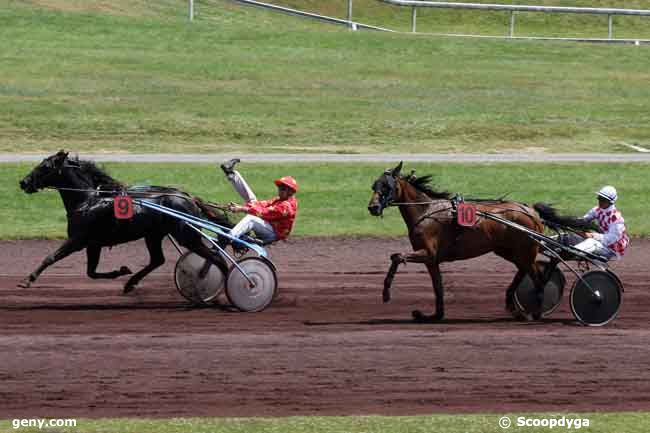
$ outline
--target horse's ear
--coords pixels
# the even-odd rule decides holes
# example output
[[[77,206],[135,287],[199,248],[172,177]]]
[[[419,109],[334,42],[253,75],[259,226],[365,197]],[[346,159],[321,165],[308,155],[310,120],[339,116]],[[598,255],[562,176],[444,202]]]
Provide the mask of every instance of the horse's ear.
[[[392,171],[393,176],[395,177],[399,176],[403,165],[403,161],[400,161],[400,162]]]

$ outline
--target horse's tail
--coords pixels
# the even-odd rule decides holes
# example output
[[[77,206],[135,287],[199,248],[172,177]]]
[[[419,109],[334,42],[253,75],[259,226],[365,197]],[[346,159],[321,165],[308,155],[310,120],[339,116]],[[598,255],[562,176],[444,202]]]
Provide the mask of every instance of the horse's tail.
[[[223,210],[216,206],[207,203],[198,196],[193,196],[192,200],[201,211],[207,218],[209,220],[217,224],[225,226],[230,228],[234,226],[228,217],[227,213]]]
[[[581,218],[570,216],[564,216],[558,215],[557,210],[548,204],[542,202],[533,204],[533,207],[538,213],[547,226],[558,226],[571,228],[577,230],[586,231],[592,229],[591,223]]]

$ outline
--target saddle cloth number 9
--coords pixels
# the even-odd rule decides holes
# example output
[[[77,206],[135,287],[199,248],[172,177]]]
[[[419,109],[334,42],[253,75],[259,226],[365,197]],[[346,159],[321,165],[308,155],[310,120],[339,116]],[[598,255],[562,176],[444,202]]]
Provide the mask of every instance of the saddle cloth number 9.
[[[114,214],[117,219],[131,219],[133,216],[133,206],[132,197],[125,195],[121,195],[114,198]]]

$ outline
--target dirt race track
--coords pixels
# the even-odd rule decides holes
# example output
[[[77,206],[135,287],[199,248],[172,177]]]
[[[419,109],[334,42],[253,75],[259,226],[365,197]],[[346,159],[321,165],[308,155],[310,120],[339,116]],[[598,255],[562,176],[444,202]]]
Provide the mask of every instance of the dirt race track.
[[[409,249],[404,240],[299,240],[275,246],[270,252],[279,269],[280,295],[270,309],[256,314],[233,313],[214,308],[190,309],[174,289],[170,273],[178,254],[167,245],[168,264],[145,280],[133,296],[121,296],[122,280],[89,280],[85,275],[85,255],[77,254],[50,268],[31,289],[17,289],[15,284],[57,246],[57,242],[0,242],[0,418],[61,417],[284,416],[288,415],[417,414],[437,412],[586,411],[650,410],[650,271],[650,242],[636,239],[624,261],[613,266],[627,288],[619,318],[604,328],[586,328],[573,322],[567,299],[551,319],[536,323],[515,322],[503,310],[504,291],[514,273],[514,267],[495,256],[443,265],[447,321],[433,325],[416,325],[409,321],[411,309],[420,308],[428,311],[433,300],[430,281],[422,266],[410,264],[396,275],[392,303],[381,303],[381,287],[390,253]],[[109,270],[126,263],[134,269],[147,261],[142,242],[105,251],[99,270]]]

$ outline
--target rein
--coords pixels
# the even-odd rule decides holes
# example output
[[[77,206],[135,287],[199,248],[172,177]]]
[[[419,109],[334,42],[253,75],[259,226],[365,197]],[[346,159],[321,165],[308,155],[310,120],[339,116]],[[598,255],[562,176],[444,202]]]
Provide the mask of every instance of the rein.
[[[432,204],[438,201],[442,201],[447,199],[439,199],[441,200],[422,202],[393,202],[389,203],[387,207],[395,206],[412,205],[427,205]]]
[[[449,201],[451,204],[451,206],[435,210],[431,212],[428,212],[423,215],[415,222],[414,227],[418,225],[423,221],[430,218],[439,213],[446,212],[451,209],[455,209],[455,207],[452,200],[446,199],[439,199],[422,202],[395,202],[389,203],[387,207],[395,206],[428,205],[444,201]]]
[[[396,206],[407,206],[430,205],[442,201],[449,201],[453,204],[449,207],[447,207],[425,214],[414,224],[417,225],[426,219],[428,219],[435,215],[439,213],[445,212],[451,209],[456,209],[452,199],[436,199],[438,200],[433,200],[421,202],[394,202],[390,203],[387,207]],[[497,215],[502,214],[509,211],[514,212],[518,212],[532,218],[535,216],[528,212],[523,209],[510,209],[506,208],[495,212],[490,213]],[[523,207],[522,203],[514,202],[521,207]],[[465,202],[472,202],[470,200]]]
[[[63,191],[84,192],[95,193],[112,194],[119,195],[124,193],[128,190],[112,190],[90,189],[73,188],[57,187],[46,187],[46,189],[57,191]],[[172,196],[182,198],[189,199],[187,195],[185,195],[178,193],[164,193],[162,192],[158,193],[136,192],[132,192],[128,194],[135,197],[142,197],[157,198],[163,196]]]
[[[136,192],[132,193],[129,193],[130,196],[148,198],[158,198],[163,196],[176,197],[191,201],[196,201],[197,198],[177,193],[157,193]],[[70,191],[79,192],[102,193],[119,195],[125,192],[125,190],[109,190],[87,189],[56,187],[48,187],[44,189],[56,191]],[[220,210],[221,212],[229,212],[228,206],[222,205],[217,203],[205,202],[201,201],[201,205]],[[82,204],[77,210],[83,206]]]

